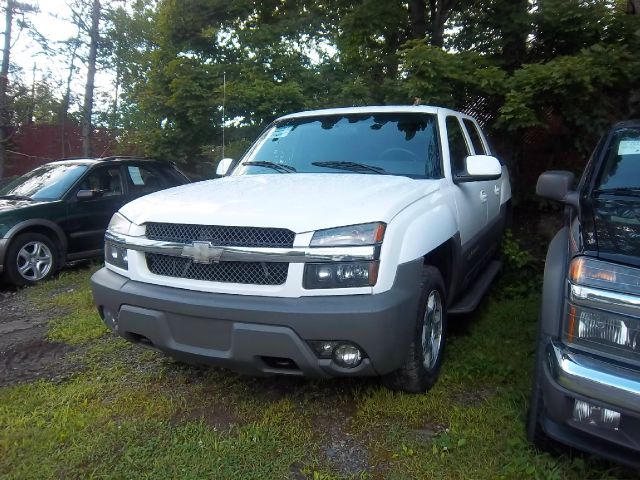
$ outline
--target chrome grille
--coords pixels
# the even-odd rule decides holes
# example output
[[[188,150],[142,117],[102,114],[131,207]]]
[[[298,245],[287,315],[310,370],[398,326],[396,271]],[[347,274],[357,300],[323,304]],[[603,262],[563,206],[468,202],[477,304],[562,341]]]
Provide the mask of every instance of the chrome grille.
[[[286,282],[288,271],[288,263],[280,262],[224,262],[208,264],[194,263],[191,259],[151,253],[146,253],[147,266],[150,272],[158,275],[181,278],[229,283],[264,285],[281,285]]]
[[[258,247],[275,248],[287,248],[293,246],[295,233],[287,229],[273,228],[204,225],[161,223],[148,223],[146,231],[147,238],[154,240],[188,243],[195,241],[207,241],[216,246]]]

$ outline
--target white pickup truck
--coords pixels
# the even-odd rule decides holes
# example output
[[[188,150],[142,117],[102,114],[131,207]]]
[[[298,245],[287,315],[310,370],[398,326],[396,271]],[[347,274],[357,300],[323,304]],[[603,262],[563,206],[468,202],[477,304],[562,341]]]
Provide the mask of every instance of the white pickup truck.
[[[422,393],[435,384],[443,356],[448,315],[473,311],[501,267],[496,255],[509,211],[511,194],[507,169],[494,156],[475,119],[452,110],[425,106],[389,106],[318,110],[288,115],[273,121],[238,163],[225,158],[218,166],[219,179],[172,188],[132,201],[115,214],[106,233],[105,267],[94,274],[92,284],[95,302],[105,324],[124,338],[184,360],[221,365],[252,374],[282,374],[324,377],[351,375],[379,375],[388,387]]]

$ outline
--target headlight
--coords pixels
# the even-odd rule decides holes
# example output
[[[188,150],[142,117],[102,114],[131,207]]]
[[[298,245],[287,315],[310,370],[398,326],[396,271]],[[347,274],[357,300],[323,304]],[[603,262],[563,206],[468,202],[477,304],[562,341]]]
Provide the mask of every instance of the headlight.
[[[126,247],[106,240],[105,245],[105,262],[120,268],[124,269],[128,269],[128,256]]]
[[[368,261],[366,262],[326,263],[316,264],[306,264],[304,276],[304,289],[312,289],[348,288],[359,287],[372,286],[376,284],[378,273],[379,261]]]
[[[382,242],[386,226],[383,222],[375,222],[373,223],[362,224],[316,231],[313,236],[310,245],[311,247],[330,246],[352,246],[373,245]]]
[[[130,229],[134,224],[121,214],[116,212],[112,217],[107,228],[107,230],[114,233],[125,234],[129,234]]]
[[[640,298],[635,296],[640,293],[640,270],[584,257],[578,257],[571,262],[569,276],[569,301],[563,327],[563,339],[565,343],[580,348],[627,359],[638,362],[640,350]]]

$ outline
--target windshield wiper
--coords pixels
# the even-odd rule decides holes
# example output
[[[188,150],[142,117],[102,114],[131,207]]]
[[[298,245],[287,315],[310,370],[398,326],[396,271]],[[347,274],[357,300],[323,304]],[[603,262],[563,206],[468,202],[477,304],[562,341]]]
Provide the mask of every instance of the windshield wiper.
[[[380,174],[382,174],[386,172],[384,168],[365,164],[356,162],[346,161],[319,161],[315,162],[312,162],[312,165],[317,166],[330,168],[337,169],[347,170],[357,172],[370,172]]]
[[[597,189],[592,192],[595,194],[609,194],[618,195],[635,196],[640,195],[640,187],[622,187],[618,188],[611,188]]]
[[[32,197],[21,195],[0,195],[0,199],[18,200],[22,200],[33,201]]]
[[[293,173],[297,170],[292,166],[286,164],[278,163],[267,161],[246,161],[241,164],[247,166],[257,166],[262,167],[271,168],[282,173]]]

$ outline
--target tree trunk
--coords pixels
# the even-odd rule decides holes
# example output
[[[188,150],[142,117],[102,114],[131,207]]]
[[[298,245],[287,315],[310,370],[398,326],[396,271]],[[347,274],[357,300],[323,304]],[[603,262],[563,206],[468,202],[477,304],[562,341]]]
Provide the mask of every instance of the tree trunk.
[[[524,62],[527,51],[527,37],[531,30],[530,19],[528,14],[529,0],[512,0],[505,4],[504,11],[498,11],[497,13],[503,20],[501,29],[502,33],[502,55],[503,63],[507,71],[512,72],[521,66]]]
[[[411,38],[418,40],[426,38],[427,28],[425,10],[426,9],[425,0],[409,0],[409,16],[411,27]]]
[[[627,13],[640,15],[640,0],[629,0],[628,2],[627,9]]]
[[[446,21],[448,20],[460,0],[429,0],[430,26],[430,44],[442,48],[444,45],[444,33]]]
[[[3,55],[0,73],[0,179],[3,178],[6,161],[9,119],[8,116],[8,100],[7,96],[9,64],[11,44],[11,33],[14,8],[14,0],[7,0],[5,20],[5,29]]]
[[[80,40],[80,31],[78,31],[77,39],[74,43],[69,64],[68,75],[66,81],[66,88],[61,107],[60,121],[61,129],[61,158],[66,158],[66,152],[67,134],[66,130],[71,91],[71,84],[73,77],[75,67],[74,66],[75,60],[77,56],[77,50]]]
[[[100,0],[93,0],[91,29],[90,34],[90,45],[87,69],[87,78],[83,108],[82,131],[82,144],[83,156],[88,157],[92,157],[92,116],[93,104],[94,84],[96,69],[96,61],[99,36]]]

